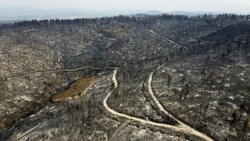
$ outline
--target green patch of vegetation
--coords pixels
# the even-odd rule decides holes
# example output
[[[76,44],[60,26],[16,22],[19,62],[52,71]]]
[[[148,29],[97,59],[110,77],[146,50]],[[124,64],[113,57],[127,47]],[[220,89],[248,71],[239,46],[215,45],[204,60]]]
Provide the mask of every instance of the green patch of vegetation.
[[[72,84],[70,88],[63,92],[59,93],[56,94],[51,97],[51,100],[55,102],[62,101],[66,99],[71,98],[78,96],[79,96],[91,86],[96,82],[97,78],[96,76],[92,76],[94,77],[85,78],[81,78],[77,80],[74,84]]]

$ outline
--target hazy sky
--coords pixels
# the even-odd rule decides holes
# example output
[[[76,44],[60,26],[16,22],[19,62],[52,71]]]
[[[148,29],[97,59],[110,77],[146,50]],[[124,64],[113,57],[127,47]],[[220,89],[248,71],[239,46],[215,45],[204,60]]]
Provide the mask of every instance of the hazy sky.
[[[89,10],[159,10],[164,12],[175,11],[208,11],[221,12],[244,13],[250,13],[250,0],[0,0],[0,7],[29,7],[46,9],[63,8],[73,8]]]

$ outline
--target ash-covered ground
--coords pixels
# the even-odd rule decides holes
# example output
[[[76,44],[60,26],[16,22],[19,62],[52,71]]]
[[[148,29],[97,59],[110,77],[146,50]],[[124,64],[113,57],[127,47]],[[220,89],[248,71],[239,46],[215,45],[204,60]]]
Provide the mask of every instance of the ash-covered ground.
[[[13,24],[0,25],[0,140],[54,140],[85,140],[108,140],[112,141],[123,140],[172,140],[189,140],[193,141],[208,140],[233,141],[237,140],[246,141],[250,139],[250,54],[250,29],[249,16],[224,15],[212,16],[207,15],[194,17],[163,15],[159,16],[142,16],[129,17],[123,16],[110,18],[90,19],[26,21]]]

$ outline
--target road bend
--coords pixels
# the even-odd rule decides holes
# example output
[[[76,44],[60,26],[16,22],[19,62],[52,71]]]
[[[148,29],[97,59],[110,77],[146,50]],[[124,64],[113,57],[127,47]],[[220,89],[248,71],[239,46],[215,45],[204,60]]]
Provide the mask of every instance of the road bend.
[[[184,134],[185,133],[189,133],[188,134],[196,136],[201,138],[205,140],[206,141],[213,141],[213,139],[212,139],[206,135],[198,131],[184,123],[175,117],[167,111],[165,109],[162,105],[158,100],[155,95],[155,94],[152,89],[152,80],[155,73],[164,66],[166,65],[166,63],[160,66],[154,71],[150,73],[147,84],[148,93],[151,97],[158,108],[161,112],[162,112],[167,116],[179,123],[179,126],[178,127],[183,130],[185,130]]]

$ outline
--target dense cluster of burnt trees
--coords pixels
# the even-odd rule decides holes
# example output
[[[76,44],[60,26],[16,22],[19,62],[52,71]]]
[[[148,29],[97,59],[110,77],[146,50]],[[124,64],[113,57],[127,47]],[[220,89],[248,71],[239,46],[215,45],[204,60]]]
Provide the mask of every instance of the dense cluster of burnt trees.
[[[196,41],[181,42],[182,40],[176,42],[186,45],[191,48],[189,48],[189,52],[191,55],[205,53],[211,49],[218,50],[221,54],[220,53],[221,60],[230,60],[229,57],[232,52],[236,51],[240,51],[244,54],[246,61],[250,50],[249,42],[250,38],[250,23],[247,21],[250,21],[250,15],[236,15],[232,14],[214,15],[204,15],[191,17],[180,15],[170,15],[148,16],[144,15],[130,16],[125,16],[109,17],[86,19],[85,18],[72,20],[66,19],[40,20],[35,20],[18,22],[13,24],[4,24],[0,25],[0,34],[5,33],[1,29],[9,28],[28,27],[28,29],[46,27],[55,27],[58,25],[66,25],[60,32],[60,38],[63,40],[61,36],[68,35],[73,36],[79,34],[79,41],[82,40],[87,40],[87,38],[92,37],[93,43],[91,48],[95,47],[95,54],[91,59],[96,61],[93,62],[99,62],[97,60],[106,60],[107,65],[114,65],[118,63],[113,61],[116,59],[110,59],[107,62],[107,58],[111,56],[105,55],[108,49],[104,48],[104,40],[99,41],[102,43],[97,42],[95,33],[91,33],[94,35],[90,35],[91,31],[86,36],[76,32],[78,28],[73,29],[66,27],[68,25],[72,25],[76,24],[81,25],[89,25],[94,26],[90,29],[96,30],[100,33],[104,33],[102,29],[110,25],[114,25],[128,23],[131,25],[135,25],[138,27],[149,28],[153,28],[158,26],[157,22],[162,21],[166,23],[169,21],[177,21],[172,24],[176,24],[181,27],[181,28],[173,30],[180,30],[176,36],[179,36],[179,38],[189,38],[191,34],[184,34],[185,29],[181,30],[183,23],[179,24],[178,21],[188,21],[188,23],[200,24],[194,21],[202,21],[202,23],[208,23],[207,26],[215,27],[214,24],[225,24],[225,27],[207,36],[203,36],[200,38],[196,38]],[[63,48],[64,60],[64,67],[69,68],[71,63],[69,61],[72,56],[69,49],[74,45],[67,43],[68,41],[65,40],[60,45],[51,47],[58,51]],[[129,46],[127,42],[128,41],[118,40],[114,42],[114,47],[120,49],[121,46]],[[160,51],[153,55],[154,58],[150,57],[150,56],[146,58],[147,60],[151,59],[164,58],[164,52]],[[23,34],[23,35],[15,39],[17,43],[22,42],[28,42],[27,38],[22,38],[27,34]],[[159,26],[159,30],[163,32],[159,34],[164,35],[164,32],[170,28],[163,27]],[[38,40],[34,40],[29,37],[30,42],[26,44],[31,44],[31,42],[39,42]],[[170,34],[166,33],[166,37],[170,37]],[[198,27],[193,30],[200,30]],[[146,52],[152,52],[152,49]],[[156,47],[161,45],[155,44]],[[225,23],[229,23],[227,27]],[[54,35],[59,36],[58,33]],[[230,24],[234,22],[236,24]],[[145,34],[140,36],[146,36]],[[98,39],[102,37],[98,37]],[[73,58],[75,60],[77,59]]]
[[[17,22],[13,24],[0,24],[0,29],[3,28],[17,27],[34,26],[45,26],[63,24],[110,24],[115,22],[132,23],[147,26],[159,20],[168,20],[181,21],[185,20],[196,21],[205,21],[210,24],[218,23],[222,23],[223,24],[229,22],[238,21],[236,22],[243,21],[250,21],[250,15],[238,15],[232,14],[212,15],[208,15],[208,14],[191,17],[190,17],[183,15],[172,15],[162,14],[164,15],[152,16],[146,15],[128,16],[124,16],[122,15],[113,17],[93,18],[80,18],[71,20],[69,19],[54,19],[46,20],[48,19],[42,20],[34,20]]]

